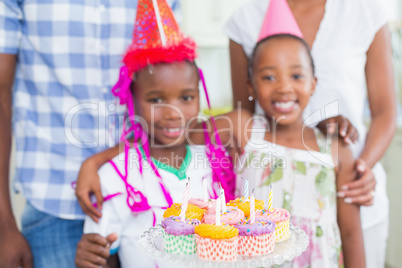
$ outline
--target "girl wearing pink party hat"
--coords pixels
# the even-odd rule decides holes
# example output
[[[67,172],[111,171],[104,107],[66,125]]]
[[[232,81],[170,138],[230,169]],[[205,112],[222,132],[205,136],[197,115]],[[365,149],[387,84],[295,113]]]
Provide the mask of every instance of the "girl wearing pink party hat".
[[[265,23],[253,52],[249,67],[249,93],[263,109],[264,116],[254,116],[245,111],[235,111],[215,120],[224,144],[233,139],[239,146],[242,153],[237,164],[238,179],[237,184],[237,196],[246,195],[243,185],[247,180],[249,189],[254,189],[254,197],[268,203],[270,186],[273,185],[273,208],[285,208],[291,213],[290,222],[304,230],[309,238],[309,245],[304,253],[285,266],[311,268],[336,267],[365,267],[365,258],[359,206],[344,202],[342,198],[338,198],[336,194],[341,185],[354,180],[356,176],[352,152],[347,144],[337,138],[327,138],[317,130],[304,125],[303,112],[315,90],[316,84],[314,65],[310,51],[285,0],[271,1],[268,11],[270,20]],[[257,212],[262,217],[269,212],[265,211]],[[229,133],[223,130],[234,129]]]
[[[316,91],[305,110],[305,117],[316,114],[322,120],[339,114],[347,117],[356,128],[360,138],[351,145],[355,160],[355,169],[359,172],[356,180],[345,185],[339,193],[346,201],[362,205],[361,212],[367,267],[372,268],[383,267],[385,264],[387,241],[389,234],[389,203],[386,190],[389,179],[380,161],[389,146],[396,129],[396,110],[395,85],[393,77],[391,36],[388,24],[389,15],[386,9],[387,1],[375,0],[321,0],[317,1],[305,0],[287,0],[311,50],[315,63],[318,81]],[[241,102],[241,106],[254,111],[254,102],[247,100],[249,96],[246,85],[247,77],[247,63],[260,32],[269,3],[277,0],[251,0],[233,13],[224,30],[230,39],[234,103]],[[342,136],[343,128],[340,124],[339,131]],[[370,120],[370,125],[365,124]]]
[[[196,124],[199,111],[199,79],[204,83],[202,73],[193,62],[196,56],[194,41],[182,34],[165,0],[139,0],[133,42],[124,56],[124,65],[121,69],[119,81],[112,90],[115,95],[120,98],[120,103],[127,105],[128,117],[122,136],[124,151],[99,169],[100,184],[105,201],[101,209],[102,217],[96,224],[88,215],[85,221],[84,235],[78,245],[76,263],[78,267],[85,267],[105,264],[109,255],[117,251],[122,267],[151,267],[155,265],[154,261],[140,250],[138,243],[139,237],[152,226],[161,222],[164,210],[174,203],[181,203],[188,178],[191,179],[190,197],[205,197],[202,177],[207,181],[209,196],[217,197],[220,183],[226,188],[227,199],[233,194],[235,178],[232,165],[224,168],[213,165],[212,161],[228,158],[223,148],[208,142],[208,152],[206,146],[189,146],[186,140],[188,130]],[[232,163],[229,158],[226,163]],[[131,140],[126,139],[131,135]]]

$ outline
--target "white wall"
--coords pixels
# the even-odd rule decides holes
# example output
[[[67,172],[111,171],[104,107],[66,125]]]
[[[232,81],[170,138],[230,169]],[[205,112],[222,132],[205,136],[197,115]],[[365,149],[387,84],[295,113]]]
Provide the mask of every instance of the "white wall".
[[[13,190],[12,183],[12,178],[14,178],[14,173],[15,168],[14,168],[15,148],[15,142],[13,142],[12,149],[10,167],[10,185],[11,201],[13,212],[17,222],[17,223],[20,228],[21,216],[21,215],[25,206],[25,198],[20,194],[15,194]]]
[[[214,108],[230,107],[232,104],[232,99],[230,75],[230,66],[228,46],[229,41],[223,30],[224,25],[234,11],[241,5],[251,0],[181,0],[183,11],[183,17],[182,28],[185,33],[195,39],[199,47],[198,52],[199,56],[197,60],[198,65],[204,72],[213,109]],[[206,108],[206,103],[203,98],[201,107]]]

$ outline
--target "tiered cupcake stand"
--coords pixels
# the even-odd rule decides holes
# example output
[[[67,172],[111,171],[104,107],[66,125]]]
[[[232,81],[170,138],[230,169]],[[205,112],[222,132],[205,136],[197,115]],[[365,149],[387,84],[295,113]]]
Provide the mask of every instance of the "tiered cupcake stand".
[[[159,225],[151,228],[140,237],[139,242],[141,248],[150,256],[155,259],[159,260],[163,263],[168,263],[175,267],[255,267],[270,267],[273,265],[280,265],[287,261],[291,261],[296,257],[306,250],[309,242],[308,238],[304,231],[298,227],[291,224],[290,227],[290,237],[288,240],[275,244],[275,250],[272,254],[255,257],[250,257],[238,255],[237,261],[231,262],[216,262],[201,260],[196,254],[188,256],[181,256],[168,253],[163,250],[163,244],[162,227]]]

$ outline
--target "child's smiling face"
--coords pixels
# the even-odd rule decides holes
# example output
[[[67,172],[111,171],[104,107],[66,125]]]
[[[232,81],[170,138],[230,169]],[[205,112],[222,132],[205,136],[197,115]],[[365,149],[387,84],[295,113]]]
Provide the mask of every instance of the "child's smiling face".
[[[199,80],[196,65],[186,62],[178,62],[169,64],[160,64],[152,66],[150,71],[147,67],[137,73],[134,87],[134,99],[136,106],[136,114],[140,116],[144,120],[147,125],[150,136],[156,144],[162,145],[175,146],[184,144],[186,140],[185,132],[189,123],[196,124],[196,117],[199,112],[199,95],[198,82]]]
[[[252,70],[250,90],[250,94],[256,98],[267,116],[277,120],[279,125],[288,125],[303,120],[302,113],[315,89],[316,81],[313,72],[311,60],[305,46],[298,40],[288,37],[278,37],[260,43],[255,52]]]

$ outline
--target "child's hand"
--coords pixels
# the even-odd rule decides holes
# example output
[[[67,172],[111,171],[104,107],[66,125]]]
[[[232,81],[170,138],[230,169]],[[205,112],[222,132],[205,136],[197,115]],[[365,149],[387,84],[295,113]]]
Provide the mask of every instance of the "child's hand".
[[[106,238],[98,234],[84,234],[78,244],[76,254],[75,263],[77,267],[90,268],[90,267],[99,268],[99,266],[106,265],[107,259],[110,255],[110,246],[113,242],[117,240],[117,233],[113,233],[106,237]]]
[[[100,180],[98,174],[98,166],[95,161],[90,158],[84,161],[79,172],[76,187],[76,196],[81,207],[86,214],[91,217],[97,224],[102,215],[100,211],[102,208],[103,198],[100,185]],[[90,194],[94,194],[96,198],[97,202],[97,209],[93,206],[90,198]]]
[[[359,140],[359,135],[357,129],[353,126],[349,120],[341,115],[339,115],[322,121],[317,125],[317,129],[318,127],[322,133],[331,135],[335,134],[338,125],[338,127],[339,132],[338,133],[339,137],[343,139],[345,143],[349,144],[354,143]]]
[[[357,159],[355,163],[355,168],[358,174],[357,180],[349,183],[342,186],[340,192],[338,192],[338,197],[344,198],[345,203],[352,203],[365,206],[370,206],[373,204],[374,200],[376,181],[374,175],[371,170],[367,165],[363,159]]]

